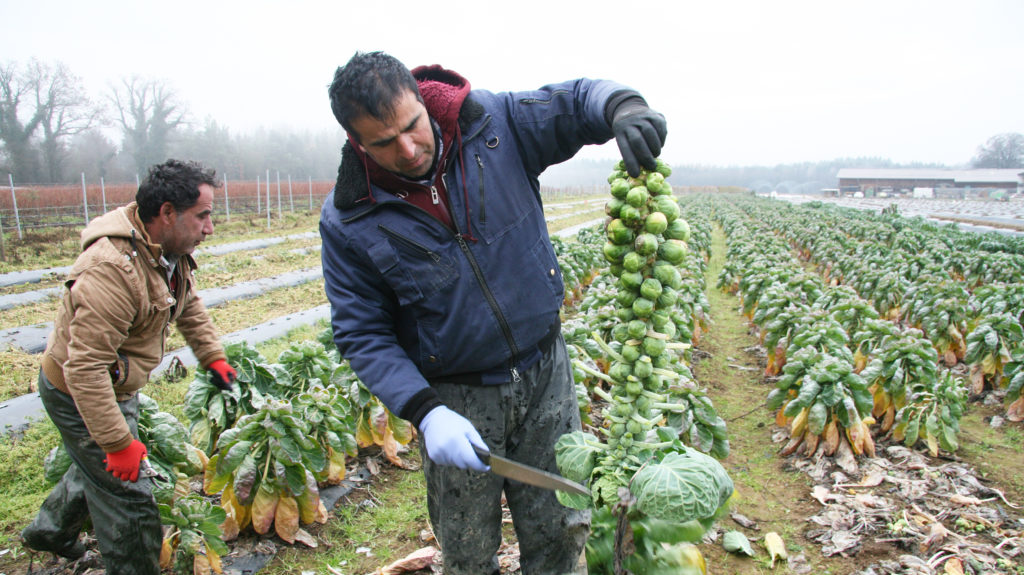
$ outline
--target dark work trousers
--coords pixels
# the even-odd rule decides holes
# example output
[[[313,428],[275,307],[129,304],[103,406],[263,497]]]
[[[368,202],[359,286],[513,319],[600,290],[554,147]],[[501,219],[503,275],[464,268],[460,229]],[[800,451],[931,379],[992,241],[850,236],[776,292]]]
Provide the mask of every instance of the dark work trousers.
[[[429,516],[441,547],[445,574],[454,575],[491,575],[499,572],[496,554],[501,542],[502,517],[501,500],[504,491],[519,544],[521,569],[524,575],[551,575],[574,572],[589,534],[590,512],[563,507],[557,500],[554,492],[490,474],[433,464],[424,454],[423,463],[426,478]],[[563,338],[559,336],[540,361],[521,374],[521,381],[491,386],[480,386],[440,383],[435,386],[444,404],[471,421],[493,453],[558,474],[553,446],[561,435],[580,429],[581,423],[570,363]]]
[[[104,452],[91,437],[71,396],[55,388],[40,371],[39,382],[40,397],[49,416],[61,434],[64,445],[73,463],[44,502],[36,518],[21,532],[26,544],[32,549],[58,552],[74,545],[87,518],[90,516],[107,575],[156,575],[160,574],[159,557],[162,541],[162,531],[158,508],[151,491],[151,479],[141,477],[134,483],[115,478],[106,468]],[[134,397],[119,403],[120,410],[128,423],[133,435],[137,437],[138,399]]]

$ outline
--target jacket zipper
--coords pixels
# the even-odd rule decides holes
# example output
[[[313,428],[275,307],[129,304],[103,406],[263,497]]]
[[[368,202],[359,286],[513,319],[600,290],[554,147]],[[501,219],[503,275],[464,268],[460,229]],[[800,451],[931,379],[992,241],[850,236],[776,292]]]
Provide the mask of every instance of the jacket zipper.
[[[378,224],[378,228],[390,237],[402,243],[420,253],[420,254],[429,258],[436,263],[440,263],[441,259],[440,255],[421,244],[387,227],[382,224]]]
[[[475,156],[478,168],[478,176],[479,182],[478,186],[480,209],[479,208],[480,216],[480,221],[481,225],[486,224],[486,214],[485,210],[486,206],[485,198],[484,173],[484,165],[478,153]]]
[[[519,383],[521,378],[516,366],[519,350],[514,340],[510,327],[484,277],[477,261],[472,253],[461,232],[457,221],[453,214],[452,219],[456,231],[455,238],[467,259],[482,290],[497,320],[512,354],[510,361],[510,373],[514,382]],[[443,173],[442,180],[446,188],[448,187]],[[448,207],[450,214],[452,210],[450,202]]]

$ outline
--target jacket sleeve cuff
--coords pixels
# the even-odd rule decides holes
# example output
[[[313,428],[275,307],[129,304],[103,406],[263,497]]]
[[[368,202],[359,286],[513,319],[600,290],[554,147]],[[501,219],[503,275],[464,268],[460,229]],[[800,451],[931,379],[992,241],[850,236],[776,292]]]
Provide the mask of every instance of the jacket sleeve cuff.
[[[129,433],[116,442],[107,444],[98,444],[105,453],[113,453],[126,448],[135,440],[134,436]]]
[[[426,387],[415,395],[407,402],[398,417],[410,421],[418,429],[424,417],[434,408],[443,405],[435,389],[431,387]]]
[[[615,112],[619,106],[628,100],[635,99],[641,104],[646,107],[647,103],[639,93],[634,90],[629,89],[614,91],[605,103],[604,116],[607,123],[611,127]]]

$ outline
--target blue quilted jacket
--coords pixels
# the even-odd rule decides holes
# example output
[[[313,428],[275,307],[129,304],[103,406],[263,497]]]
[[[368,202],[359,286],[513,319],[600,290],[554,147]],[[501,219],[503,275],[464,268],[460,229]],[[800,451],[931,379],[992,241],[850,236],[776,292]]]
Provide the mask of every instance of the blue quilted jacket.
[[[467,95],[458,107],[458,133],[446,146],[437,177],[446,190],[454,230],[422,209],[396,195],[392,181],[383,189],[367,167],[369,160],[348,143],[343,150],[338,182],[322,208],[320,227],[326,292],[332,307],[332,326],[336,345],[362,381],[393,413],[417,423],[438,402],[429,382],[451,381],[493,384],[508,381],[539,358],[538,343],[556,327],[565,289],[545,224],[538,177],[547,167],[571,158],[583,145],[604,143],[613,136],[604,111],[609,97],[632,91],[612,82],[580,79],[525,92],[499,93],[466,89]],[[466,81],[456,74],[434,67],[430,77],[455,83]],[[424,96],[432,119],[441,112]]]

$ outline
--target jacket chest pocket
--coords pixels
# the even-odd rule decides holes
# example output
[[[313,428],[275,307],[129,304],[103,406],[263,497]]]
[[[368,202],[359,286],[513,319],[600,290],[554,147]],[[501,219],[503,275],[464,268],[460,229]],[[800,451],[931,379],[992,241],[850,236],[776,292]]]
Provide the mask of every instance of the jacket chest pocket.
[[[472,159],[467,160],[466,188],[469,194],[476,202],[477,230],[486,243],[490,244],[505,235],[516,230],[530,214],[532,210],[538,210],[538,204],[528,182],[519,180],[516,170],[507,170],[503,172],[497,168],[504,160],[500,156],[499,141],[498,135],[493,135],[483,144],[487,147],[473,154]]]
[[[377,268],[384,277],[403,305],[414,303],[437,293],[453,283],[459,275],[454,263],[449,256],[441,251],[391,229],[383,225],[378,225],[378,229],[385,234],[386,240],[371,247],[369,253]]]
[[[173,309],[177,302],[165,285],[150,282],[146,307],[140,311],[133,330],[138,335],[155,335],[162,334],[166,326],[170,323]]]

